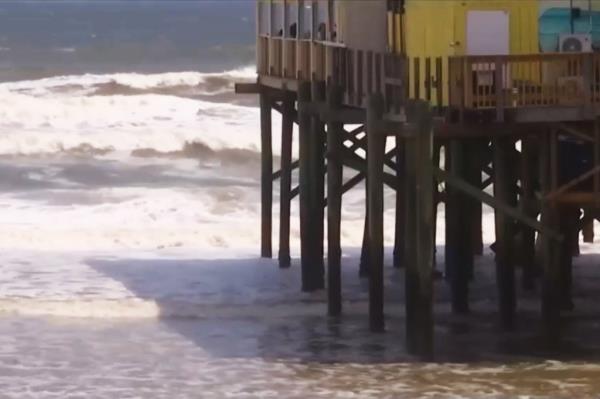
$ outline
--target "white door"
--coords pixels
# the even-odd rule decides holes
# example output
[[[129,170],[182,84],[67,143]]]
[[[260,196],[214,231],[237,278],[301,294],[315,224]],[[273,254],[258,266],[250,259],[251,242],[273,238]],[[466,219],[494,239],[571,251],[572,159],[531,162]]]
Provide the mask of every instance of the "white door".
[[[469,11],[467,15],[467,55],[509,55],[510,36],[509,13],[505,11]]]
[[[467,55],[509,55],[510,51],[510,36],[509,13],[505,11],[469,11],[467,15]],[[486,63],[473,65],[473,71],[476,75],[476,86],[490,86],[494,85],[495,67],[489,64]],[[510,84],[510,72],[503,67],[502,76],[502,88],[508,88]]]

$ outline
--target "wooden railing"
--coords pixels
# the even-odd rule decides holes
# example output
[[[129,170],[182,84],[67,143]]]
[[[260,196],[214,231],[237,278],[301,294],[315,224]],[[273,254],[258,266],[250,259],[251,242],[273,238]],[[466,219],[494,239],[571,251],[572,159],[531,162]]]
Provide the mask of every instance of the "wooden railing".
[[[384,94],[388,110],[400,112],[406,98],[417,98],[430,101],[432,105],[442,108],[449,106],[456,109],[473,110],[545,107],[587,107],[600,106],[600,54],[588,53],[535,54],[500,56],[460,56],[445,58],[413,58],[409,60],[399,55],[351,49],[335,43],[262,36],[258,38],[257,51],[258,74],[294,80],[316,80],[336,83],[344,88],[346,105],[364,107],[370,93],[379,92]]]
[[[293,80],[316,81],[323,81],[341,86],[344,90],[344,102],[348,105],[360,107],[365,106],[369,95],[376,92],[384,94],[388,112],[400,112],[407,93],[406,77],[407,71],[405,59],[397,55],[350,49],[336,43],[290,39],[262,36],[257,39],[257,66],[259,75],[276,77]]]
[[[556,54],[515,55],[507,56],[476,56],[454,57],[449,59],[449,75],[450,105],[457,108],[472,109],[541,107],[562,106],[585,107],[600,103],[600,55],[587,53],[567,54]]]

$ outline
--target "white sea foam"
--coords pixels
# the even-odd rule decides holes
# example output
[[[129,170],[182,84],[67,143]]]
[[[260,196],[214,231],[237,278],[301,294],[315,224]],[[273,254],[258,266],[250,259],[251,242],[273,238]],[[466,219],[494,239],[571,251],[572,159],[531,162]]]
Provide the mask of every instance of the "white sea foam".
[[[258,136],[254,134],[258,121],[257,110],[253,108],[197,99],[183,98],[167,93],[153,94],[154,90],[177,86],[194,87],[212,78],[222,79],[216,90],[230,90],[234,81],[248,79],[252,77],[251,67],[217,74],[189,73],[170,73],[153,75],[131,74],[67,76],[31,81],[14,82],[0,84],[0,154],[17,154],[50,153],[87,144],[92,146],[127,151],[143,148],[150,148],[161,151],[173,151],[181,149],[185,142],[198,141],[213,149],[231,148],[258,149]],[[93,95],[98,85],[112,82],[126,87],[147,91],[131,95]],[[207,94],[215,88],[207,88]],[[278,148],[277,139],[273,145]]]
[[[247,66],[232,70],[214,73],[194,72],[173,72],[153,74],[127,73],[103,74],[105,75],[91,74],[57,76],[36,80],[25,80],[0,84],[0,89],[6,89],[10,91],[23,91],[36,96],[49,95],[56,95],[55,88],[68,86],[90,88],[98,84],[114,82],[124,86],[139,89],[148,89],[178,86],[196,86],[206,82],[211,79],[222,79],[230,82],[251,80],[256,77],[255,66]],[[70,91],[63,91],[68,95]]]

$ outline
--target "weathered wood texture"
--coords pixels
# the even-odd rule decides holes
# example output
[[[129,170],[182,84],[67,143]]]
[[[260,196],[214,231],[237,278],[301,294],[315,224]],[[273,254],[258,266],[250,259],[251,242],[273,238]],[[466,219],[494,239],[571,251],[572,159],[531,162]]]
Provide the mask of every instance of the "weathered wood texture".
[[[435,240],[433,234],[433,186],[434,182],[433,167],[433,144],[432,113],[428,104],[424,102],[417,102],[414,111],[414,118],[418,129],[415,137],[407,140],[406,163],[406,249],[406,314],[407,344],[409,351],[429,360],[433,355],[433,274]]]
[[[446,243],[445,250],[446,272],[451,284],[452,311],[461,314],[469,312],[469,284],[472,273],[473,259],[473,253],[470,241],[472,225],[472,210],[469,206],[470,200],[459,189],[447,184],[446,211]],[[468,177],[468,151],[464,142],[454,139],[449,146],[449,170],[452,175],[464,180]]]
[[[311,249],[313,273],[311,273],[311,285],[313,289],[325,289],[324,249],[324,209],[323,205],[325,196],[325,183],[324,179],[325,169],[325,145],[326,141],[325,126],[318,115],[313,115],[311,124],[311,128],[309,144],[310,148],[310,167],[311,191],[309,192],[310,202],[310,210],[309,217],[311,220]],[[325,82],[319,82],[313,81],[311,89],[312,91],[312,100],[322,103],[326,100],[326,87]]]
[[[272,195],[273,189],[272,177],[273,173],[272,134],[272,102],[267,93],[262,91],[260,95],[260,112],[261,134],[261,256],[265,258],[272,258],[272,207],[273,199]]]
[[[341,281],[341,218],[343,186],[343,166],[342,155],[343,137],[342,132],[343,124],[339,122],[328,122],[327,127],[327,203],[328,253],[327,258],[328,266],[327,270],[328,282],[328,314],[335,317],[340,314],[342,310]],[[339,87],[331,86],[328,91],[327,103],[330,109],[335,109],[341,106],[342,93]]]
[[[289,268],[291,263],[290,248],[290,219],[292,194],[291,190],[292,178],[292,153],[293,131],[295,107],[295,99],[291,94],[287,94],[282,105],[282,121],[281,154],[280,187],[280,220],[279,243],[279,264],[281,268]]]
[[[310,244],[311,236],[310,193],[311,189],[310,168],[310,146],[311,124],[311,117],[307,109],[312,97],[311,90],[311,86],[309,82],[304,82],[299,85],[298,96],[298,114],[299,136],[299,197],[300,209],[301,263],[302,291],[314,291],[314,287],[311,274],[314,267],[312,263],[313,256],[311,253],[312,248]]]
[[[367,130],[368,150],[367,159],[368,169],[367,186],[368,208],[369,276],[369,311],[370,329],[374,332],[381,332],[385,330],[384,311],[384,286],[383,265],[384,259],[383,236],[383,213],[384,209],[383,192],[383,173],[386,137],[378,128],[379,123],[383,116],[384,108],[383,99],[380,94],[374,94],[369,99],[367,111]]]
[[[496,272],[499,296],[499,309],[502,326],[508,329],[513,328],[516,306],[515,266],[513,253],[514,221],[502,213],[496,210],[495,215],[496,245]],[[494,196],[499,200],[512,206],[516,206],[516,194],[514,190],[516,178],[511,160],[511,155],[514,149],[514,143],[509,139],[495,139],[493,144]]]

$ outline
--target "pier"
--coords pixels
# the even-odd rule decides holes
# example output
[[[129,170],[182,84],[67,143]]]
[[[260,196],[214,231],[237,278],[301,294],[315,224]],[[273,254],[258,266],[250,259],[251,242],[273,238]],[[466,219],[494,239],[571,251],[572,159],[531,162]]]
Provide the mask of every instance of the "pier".
[[[550,341],[560,339],[561,316],[572,309],[572,259],[577,251],[579,233],[583,230],[585,240],[593,240],[593,224],[600,208],[600,54],[592,52],[429,56],[412,56],[407,49],[403,31],[407,15],[404,1],[335,2],[330,0],[262,1],[257,2],[257,82],[235,86],[238,93],[259,95],[261,120],[262,257],[272,257],[273,188],[280,187],[279,266],[290,268],[290,209],[295,199],[300,206],[302,290],[307,291],[328,290],[328,306],[323,315],[338,316],[343,312],[340,229],[343,194],[354,187],[365,186],[366,213],[360,275],[369,279],[369,327],[374,333],[385,332],[383,196],[384,185],[395,190],[395,228],[394,267],[405,267],[407,348],[425,358],[433,357],[433,294],[435,235],[438,205],[444,203],[446,228],[444,276],[452,291],[451,308],[455,314],[469,314],[469,289],[475,257],[482,254],[482,204],[495,211],[495,241],[498,323],[504,330],[514,329],[517,315],[517,284],[530,291],[540,287],[540,311],[544,333]],[[382,26],[357,39],[358,20],[379,14]],[[281,165],[274,172],[272,134],[281,134]],[[299,158],[292,159],[293,125],[298,126]],[[280,112],[283,121],[281,131],[273,131],[271,112]],[[292,188],[292,170],[299,169],[299,185]]]

